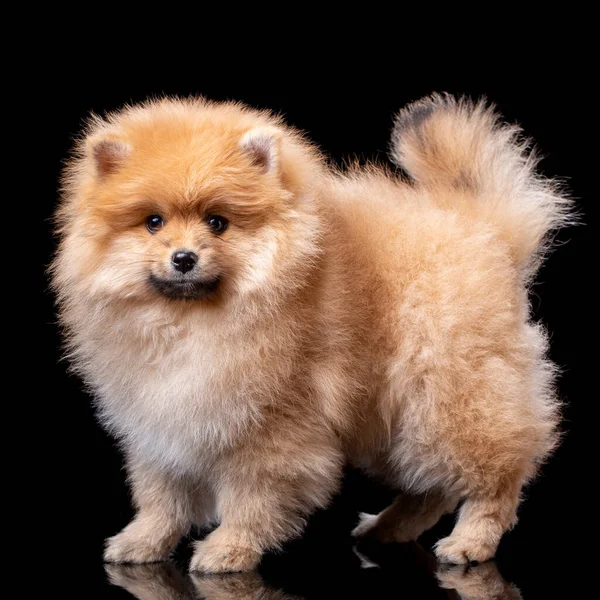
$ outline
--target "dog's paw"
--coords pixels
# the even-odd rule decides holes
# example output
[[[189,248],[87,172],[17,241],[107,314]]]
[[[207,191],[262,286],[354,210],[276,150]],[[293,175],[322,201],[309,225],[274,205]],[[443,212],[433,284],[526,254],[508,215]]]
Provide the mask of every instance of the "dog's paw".
[[[214,573],[230,573],[252,571],[257,567],[260,561],[261,557],[260,553],[252,549],[227,543],[228,544],[213,540],[210,535],[206,540],[194,543],[194,553],[190,565],[191,572]]]
[[[435,553],[439,561],[443,563],[459,564],[480,563],[490,559],[495,555],[496,545],[488,543],[479,539],[456,535],[451,535],[438,541],[435,547]]]
[[[104,562],[122,564],[139,564],[160,562],[168,560],[169,556],[169,552],[150,544],[143,538],[131,535],[129,532],[125,531],[106,540],[103,558]]]
[[[350,535],[357,538],[366,536],[370,532],[374,529],[377,523],[378,519],[378,515],[374,515],[366,513],[359,513],[359,522]]]

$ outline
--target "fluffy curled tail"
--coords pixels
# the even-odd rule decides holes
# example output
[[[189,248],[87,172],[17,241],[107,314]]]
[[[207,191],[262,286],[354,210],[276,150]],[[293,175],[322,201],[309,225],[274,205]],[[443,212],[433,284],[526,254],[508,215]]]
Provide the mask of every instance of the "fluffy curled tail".
[[[570,201],[561,192],[556,182],[542,178],[535,169],[538,162],[527,141],[520,137],[520,127],[503,124],[496,113],[483,102],[474,103],[466,99],[456,99],[448,95],[435,94],[408,106],[398,114],[392,136],[391,158],[413,178],[417,184],[428,189],[438,204],[471,213],[476,217],[494,224],[510,247],[515,261],[527,280],[535,273],[549,244],[551,233],[561,226],[573,222]]]

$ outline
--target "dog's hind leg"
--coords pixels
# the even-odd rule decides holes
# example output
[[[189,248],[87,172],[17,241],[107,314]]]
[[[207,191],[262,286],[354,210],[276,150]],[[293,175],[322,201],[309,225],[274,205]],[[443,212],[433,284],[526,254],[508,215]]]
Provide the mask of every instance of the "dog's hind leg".
[[[359,523],[352,533],[354,537],[373,539],[383,542],[404,542],[416,540],[423,532],[433,527],[444,514],[453,511],[458,502],[458,498],[449,497],[437,492],[433,491],[426,494],[411,494],[403,493],[398,496],[391,505],[378,515],[361,514]]]
[[[511,481],[506,482],[496,490],[488,493],[480,493],[467,497],[460,509],[457,522],[450,536],[442,539],[436,545],[435,552],[441,562],[460,564],[467,564],[471,562],[483,562],[493,557],[502,535],[516,522],[516,510],[518,505],[521,486],[521,480],[516,474]]]

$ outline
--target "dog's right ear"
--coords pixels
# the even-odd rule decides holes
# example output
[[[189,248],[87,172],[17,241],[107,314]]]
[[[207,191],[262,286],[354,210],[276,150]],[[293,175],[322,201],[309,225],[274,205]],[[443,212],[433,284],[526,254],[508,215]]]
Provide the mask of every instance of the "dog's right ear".
[[[99,136],[94,136],[87,141],[86,148],[86,152],[94,174],[100,178],[103,178],[117,171],[124,162],[132,149],[127,143],[113,137]]]

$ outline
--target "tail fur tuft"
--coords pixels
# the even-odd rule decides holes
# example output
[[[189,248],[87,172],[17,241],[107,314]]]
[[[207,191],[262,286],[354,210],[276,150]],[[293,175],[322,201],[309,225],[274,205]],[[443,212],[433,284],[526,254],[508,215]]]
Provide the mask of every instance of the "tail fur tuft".
[[[555,181],[545,179],[536,172],[537,160],[528,140],[522,138],[519,126],[503,124],[494,110],[483,101],[476,103],[464,98],[456,99],[449,95],[435,94],[408,106],[398,114],[392,135],[391,156],[393,161],[407,172],[417,185],[427,188],[440,205],[472,213],[477,217],[495,224],[510,247],[515,260],[528,280],[535,273],[549,244],[552,233],[562,226],[575,222],[570,202]]]

